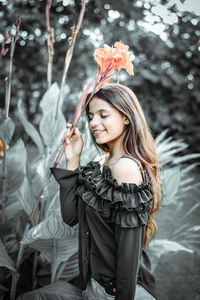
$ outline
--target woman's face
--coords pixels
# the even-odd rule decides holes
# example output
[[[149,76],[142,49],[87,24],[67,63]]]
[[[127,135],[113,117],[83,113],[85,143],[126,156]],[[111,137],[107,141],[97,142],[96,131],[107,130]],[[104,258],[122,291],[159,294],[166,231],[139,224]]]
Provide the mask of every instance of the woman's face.
[[[108,144],[108,146],[110,142],[114,142],[119,140],[120,138],[122,142],[124,132],[124,128],[127,121],[126,117],[120,112],[116,109],[110,104],[104,100],[96,97],[95,96],[89,104],[89,112],[90,128],[92,132],[97,144]]]

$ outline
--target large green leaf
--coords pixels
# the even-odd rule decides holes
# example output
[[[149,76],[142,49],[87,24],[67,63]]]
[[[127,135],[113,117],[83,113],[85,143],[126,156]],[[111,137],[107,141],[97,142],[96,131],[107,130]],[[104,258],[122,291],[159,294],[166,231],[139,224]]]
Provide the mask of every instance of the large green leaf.
[[[5,208],[5,213],[6,219],[7,221],[13,218],[15,218],[18,213],[23,210],[23,208],[19,202],[16,201],[12,203],[7,205]]]
[[[176,252],[183,251],[193,254],[194,251],[193,250],[186,247],[177,242],[165,239],[155,239],[149,243],[148,249],[151,254],[151,259],[152,267],[153,271],[156,267],[158,263],[161,256],[162,255],[167,253],[168,252]]]
[[[71,260],[74,266],[74,272],[78,273],[77,261],[73,255],[78,252],[78,235],[77,230],[64,223],[61,216],[56,215],[56,211],[53,214],[46,218],[46,219],[30,230],[26,234],[21,242],[21,243],[26,244],[35,249],[42,252],[42,258],[46,261],[50,263],[52,268],[52,282],[55,281],[59,267],[62,263]]]
[[[16,299],[18,300],[82,300],[82,291],[76,287],[67,282],[59,280],[59,281],[53,283],[45,286],[37,290],[21,295]]]
[[[77,231],[68,225],[64,223],[61,217],[55,214],[52,214],[43,221],[36,226],[29,230],[27,234],[20,243],[26,244],[35,249],[43,252],[43,257],[50,263],[54,262],[56,257],[56,264],[60,263],[67,260],[78,251],[78,235]]]
[[[40,108],[41,108],[44,115],[49,113],[50,111],[54,111],[55,113],[57,106],[57,102],[59,95],[60,90],[57,83],[55,81],[55,83],[51,85],[51,87],[47,90],[39,104]],[[62,97],[59,105],[60,110],[62,106]]]
[[[25,114],[22,108],[21,99],[18,103],[18,109],[17,113],[23,125],[26,132],[31,138],[37,147],[42,156],[43,153],[44,155],[44,150],[42,141],[40,136],[38,132],[34,126],[26,119]]]
[[[52,157],[49,155],[38,163],[36,170],[35,175],[32,180],[32,184],[31,185],[35,196],[36,198],[39,194],[42,189],[43,193],[42,197],[44,201],[46,198],[49,202],[58,190],[60,188],[52,175],[50,171],[50,167],[52,167],[53,163],[51,159]],[[55,162],[56,157],[55,154],[53,157]]]
[[[176,201],[176,197],[175,197],[180,186],[180,182],[181,176],[180,169],[179,167],[175,167],[173,168],[169,168],[165,170],[162,170],[161,177],[162,184],[163,198],[163,203],[164,205],[168,205]]]
[[[10,118],[6,118],[0,126],[0,140],[1,138],[4,144],[9,144],[12,138],[15,128],[15,126],[13,122]]]
[[[71,260],[66,261],[65,264],[64,268],[59,278],[62,279],[64,279],[68,281],[78,276],[79,272],[78,263],[78,252],[77,252],[69,259]]]
[[[19,188],[23,182],[25,176],[26,170],[26,165],[27,155],[25,147],[23,142],[20,138],[17,143],[9,150],[7,154],[6,165],[6,179],[5,177],[6,183],[5,187],[6,191],[6,195],[10,195],[19,189]],[[2,193],[3,187],[2,160],[0,163],[0,193]]]
[[[45,145],[50,149],[60,141],[58,139],[63,129],[65,129],[66,123],[63,113],[59,110],[57,119],[55,121],[55,111],[51,110],[47,112],[49,113],[44,114],[40,122],[39,129],[40,127],[40,134],[42,135]]]
[[[200,271],[199,273],[200,258],[199,251],[194,252],[185,250],[186,249],[175,251],[169,251],[162,254],[159,260],[159,263],[155,269],[154,274],[156,279],[157,293],[157,299],[167,300],[171,299],[182,300],[199,299],[200,291],[199,283],[200,281]]]
[[[25,176],[24,180],[22,184],[17,191],[14,192],[10,197],[10,201],[12,201],[14,202],[10,205],[6,207],[5,212],[9,214],[10,217],[12,212],[11,210],[13,206],[13,209],[16,205],[16,210],[18,207],[18,210],[22,209],[26,212],[27,216],[31,216],[30,215],[37,200],[34,196],[33,190],[29,182],[27,177]],[[36,209],[35,216],[32,223],[34,225],[39,216],[38,214],[40,213]]]
[[[62,99],[61,99],[59,106],[57,118],[55,119],[56,116],[57,102],[59,94],[59,89],[57,83],[54,83],[48,90],[43,97],[43,98],[40,103],[40,106],[42,110],[43,114],[42,118],[39,125],[40,130],[40,134],[42,135],[45,145],[50,149],[51,149],[58,143],[58,139],[61,133],[65,128],[66,122],[63,114],[61,109],[62,105]]]
[[[179,228],[173,233],[172,237],[173,241],[174,239],[183,245],[187,246],[194,249],[197,248],[197,250],[199,250],[200,240],[199,241],[200,229],[200,225],[196,225],[192,226],[193,225],[186,223],[188,224],[185,224]],[[196,219],[198,223],[199,215],[199,208],[197,211],[197,206],[195,209],[196,213],[193,213],[192,218],[194,215],[194,221],[196,217]]]
[[[55,195],[54,195],[53,199],[49,200],[46,204],[45,213],[44,211],[45,215],[46,218],[52,215],[52,214],[56,214],[57,216],[61,217],[61,213],[60,200],[60,193],[59,189]]]
[[[13,261],[12,260],[9,256],[1,239],[0,240],[0,267],[5,267],[12,271],[16,271],[14,265]]]

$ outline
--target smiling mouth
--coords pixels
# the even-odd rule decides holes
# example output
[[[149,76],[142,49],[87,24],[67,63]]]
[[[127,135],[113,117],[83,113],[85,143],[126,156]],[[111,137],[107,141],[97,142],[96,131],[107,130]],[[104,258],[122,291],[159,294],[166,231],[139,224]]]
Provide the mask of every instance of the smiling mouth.
[[[105,130],[95,130],[97,131],[93,131],[93,135],[96,137],[97,137],[102,134]]]

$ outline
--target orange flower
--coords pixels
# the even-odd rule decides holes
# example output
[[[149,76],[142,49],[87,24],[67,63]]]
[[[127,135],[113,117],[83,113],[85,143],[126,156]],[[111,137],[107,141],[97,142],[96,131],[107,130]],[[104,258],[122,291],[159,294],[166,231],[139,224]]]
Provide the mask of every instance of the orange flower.
[[[0,141],[0,157],[4,157],[4,147],[1,140]]]
[[[115,42],[114,47],[109,47],[108,45],[104,45],[104,48],[100,48],[95,50],[94,57],[101,70],[100,71],[101,74],[105,73],[106,71],[113,72],[117,69],[119,70],[123,68],[124,69],[131,75],[134,75],[133,69],[133,65],[130,61],[130,53],[128,52],[129,46],[124,44],[120,42]]]
[[[4,157],[4,147],[2,142],[0,139],[0,157]],[[6,145],[6,149],[8,150],[9,149],[9,145]]]
[[[2,141],[0,139],[0,148],[3,152],[4,148]]]

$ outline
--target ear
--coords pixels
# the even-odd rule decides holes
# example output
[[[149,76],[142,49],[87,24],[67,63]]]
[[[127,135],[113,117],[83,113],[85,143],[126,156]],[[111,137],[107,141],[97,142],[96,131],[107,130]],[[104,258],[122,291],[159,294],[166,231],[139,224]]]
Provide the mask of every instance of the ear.
[[[127,118],[125,115],[124,124],[128,125],[130,123],[128,118]]]

